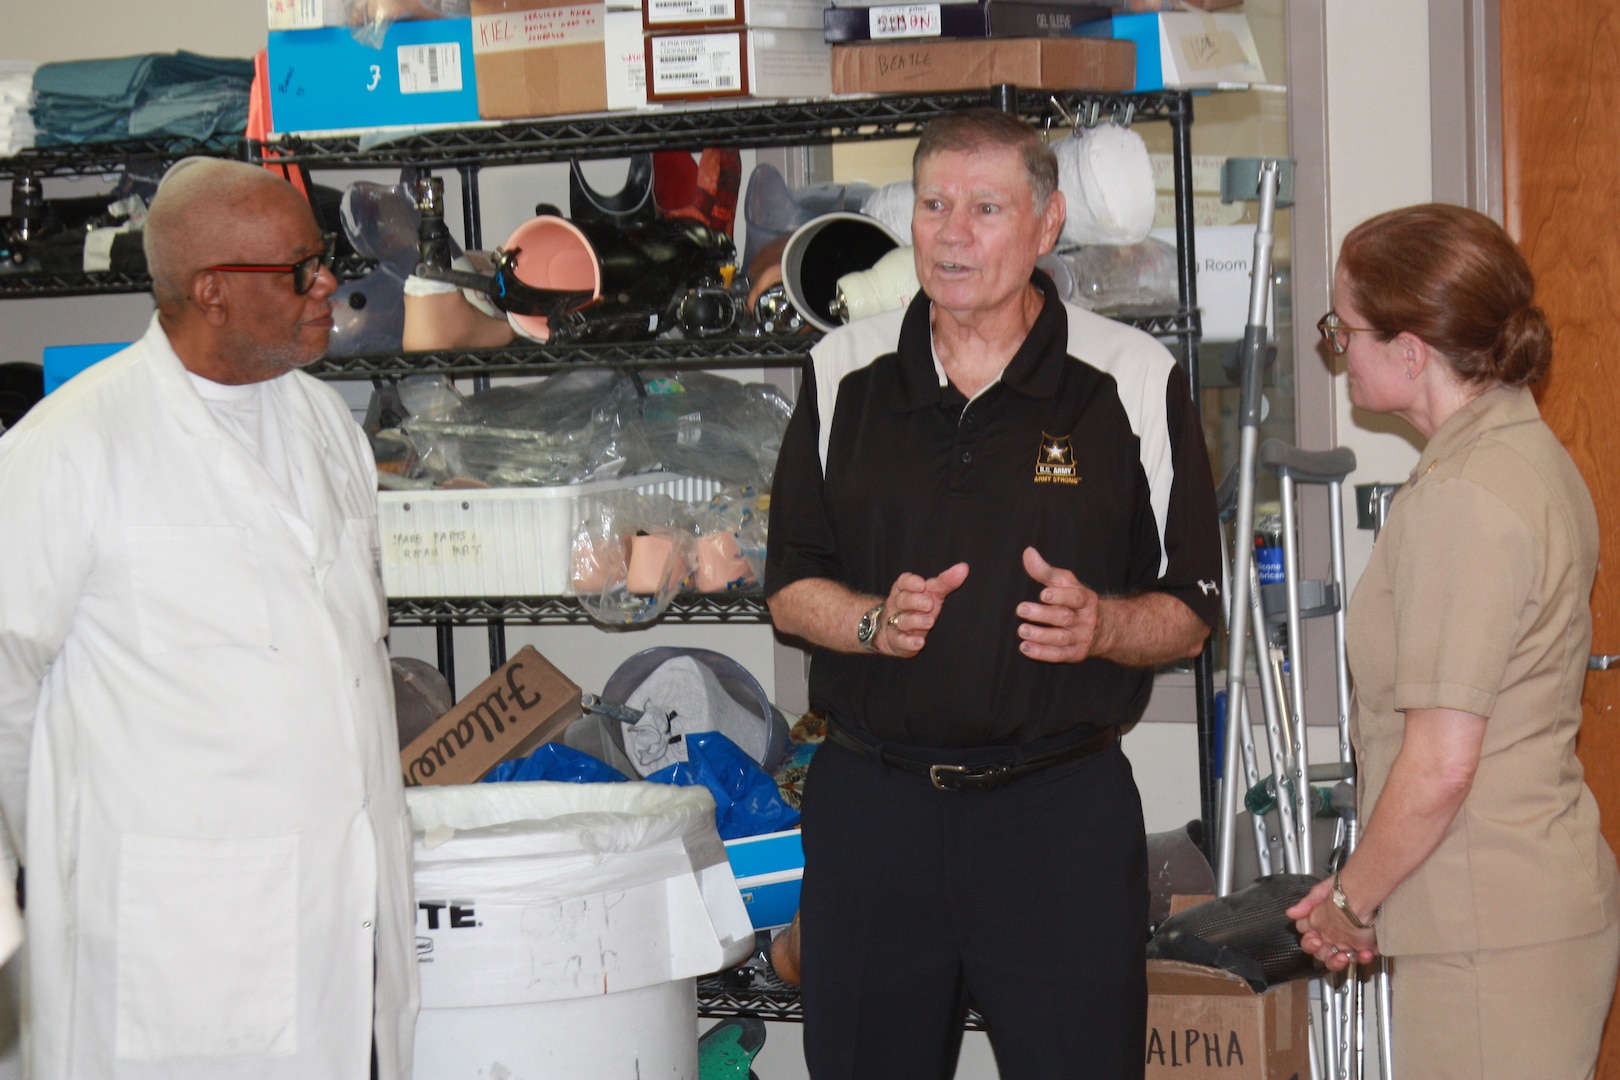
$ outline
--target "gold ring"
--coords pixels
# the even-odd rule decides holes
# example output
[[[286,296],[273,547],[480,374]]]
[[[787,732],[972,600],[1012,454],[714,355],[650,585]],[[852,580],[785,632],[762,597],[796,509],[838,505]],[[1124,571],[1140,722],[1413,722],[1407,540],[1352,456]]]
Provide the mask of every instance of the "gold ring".
[[[886,622],[892,628],[898,629],[898,622],[903,612],[898,610],[887,617]]]

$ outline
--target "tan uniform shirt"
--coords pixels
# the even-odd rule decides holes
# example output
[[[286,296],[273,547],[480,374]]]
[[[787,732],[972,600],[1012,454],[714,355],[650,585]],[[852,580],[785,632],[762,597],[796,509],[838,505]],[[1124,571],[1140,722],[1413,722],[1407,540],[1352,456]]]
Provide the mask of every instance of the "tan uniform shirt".
[[[1406,709],[1450,708],[1488,717],[1481,760],[1471,792],[1434,853],[1387,898],[1379,925],[1380,946],[1387,954],[1465,952],[1571,938],[1596,931],[1615,918],[1620,875],[1599,829],[1599,810],[1574,752],[1592,626],[1589,601],[1598,555],[1598,520],[1588,491],[1572,460],[1542,420],[1529,391],[1499,387],[1487,391],[1453,415],[1431,439],[1407,484],[1399,491],[1349,609],[1347,650],[1356,686],[1352,730],[1358,758],[1363,821],[1372,814],[1403,740]]]

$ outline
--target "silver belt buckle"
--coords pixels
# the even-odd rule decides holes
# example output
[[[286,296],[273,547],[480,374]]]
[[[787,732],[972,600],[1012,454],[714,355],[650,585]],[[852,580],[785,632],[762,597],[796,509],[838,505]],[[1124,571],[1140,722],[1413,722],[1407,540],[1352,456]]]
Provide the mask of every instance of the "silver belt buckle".
[[[954,765],[935,764],[930,766],[929,774],[932,785],[937,789],[943,791],[955,791],[960,789],[954,786],[947,786],[941,779],[943,774],[955,774],[959,776],[968,772],[967,767]]]

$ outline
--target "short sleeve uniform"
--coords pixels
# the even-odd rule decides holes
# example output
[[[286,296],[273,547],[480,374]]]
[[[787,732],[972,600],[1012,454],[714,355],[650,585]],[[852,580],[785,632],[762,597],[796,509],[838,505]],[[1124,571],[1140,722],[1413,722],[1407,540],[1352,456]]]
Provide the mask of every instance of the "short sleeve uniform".
[[[819,652],[812,661],[809,698],[844,724],[882,740],[929,748],[1013,745],[1130,722],[1139,715],[1151,687],[1151,672],[1124,668],[1099,658],[1068,666],[1037,663],[1018,652],[1016,605],[1040,594],[1020,561],[1027,545],[1104,595],[1167,592],[1214,626],[1220,615],[1220,564],[1211,472],[1185,378],[1167,351],[1146,334],[1060,302],[1045,274],[1034,274],[1046,302],[1025,342],[998,380],[969,402],[949,383],[933,357],[929,301],[922,295],[906,310],[859,321],[830,334],[813,351],[813,369],[785,436],[774,483],[766,588],[770,594],[801,578],[826,578],[867,594],[884,595],[902,571],[934,576],[960,560],[969,564],[968,580],[947,601],[922,653],[904,662],[873,654]]]
[[[1473,789],[1434,853],[1387,898],[1379,926],[1380,948],[1391,954],[1452,953],[1522,946],[1590,934],[1615,920],[1617,887],[1616,862],[1598,830],[1598,809],[1574,752],[1591,630],[1589,601],[1598,555],[1597,521],[1590,495],[1574,463],[1542,420],[1529,391],[1497,386],[1469,403],[1435,433],[1407,484],[1400,490],[1349,609],[1348,652],[1355,683],[1353,734],[1358,756],[1363,820],[1373,813],[1403,741],[1406,709],[1449,708],[1489,718]]]

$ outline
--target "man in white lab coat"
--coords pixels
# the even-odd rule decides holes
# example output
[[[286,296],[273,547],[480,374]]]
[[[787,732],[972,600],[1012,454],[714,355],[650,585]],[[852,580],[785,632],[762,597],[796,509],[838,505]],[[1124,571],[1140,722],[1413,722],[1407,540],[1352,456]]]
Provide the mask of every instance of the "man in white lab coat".
[[[367,1080],[409,1080],[416,993],[409,845],[385,644],[386,604],[379,577],[374,468],[364,437],[333,390],[297,370],[324,354],[331,326],[329,247],[302,196],[278,177],[238,162],[195,160],[171,169],[149,212],[146,241],[158,311],[142,340],[70,381],[0,439],[0,802],[9,838],[26,870],[25,1053],[35,1080]]]

